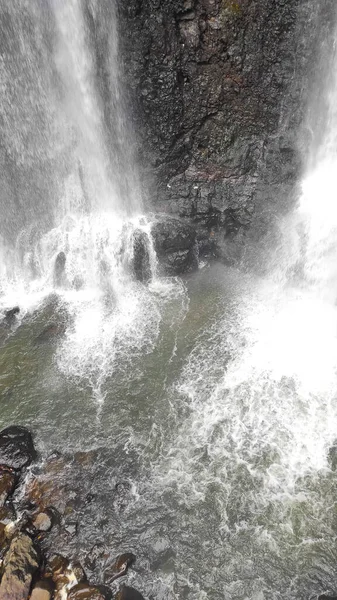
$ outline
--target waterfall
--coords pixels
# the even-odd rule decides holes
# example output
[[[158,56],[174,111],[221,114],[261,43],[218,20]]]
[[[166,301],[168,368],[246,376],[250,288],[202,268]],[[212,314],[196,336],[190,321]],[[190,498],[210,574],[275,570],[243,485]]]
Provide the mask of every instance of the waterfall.
[[[4,50],[1,62],[1,81],[4,98],[2,110],[2,154],[4,183],[0,200],[2,212],[5,216],[0,225],[0,306],[3,310],[19,304],[21,317],[51,294],[57,293],[59,300],[66,304],[71,324],[59,355],[59,365],[68,375],[89,377],[98,394],[107,373],[112,367],[116,353],[146,350],[156,337],[160,318],[156,304],[163,295],[162,290],[156,296],[156,259],[150,234],[150,222],[143,212],[143,201],[133,153],[133,138],[127,120],[120,72],[116,7],[114,2],[89,0],[20,0],[16,3],[5,0],[0,10],[4,31]],[[134,260],[136,240],[142,244],[148,257],[149,286],[136,280]]]

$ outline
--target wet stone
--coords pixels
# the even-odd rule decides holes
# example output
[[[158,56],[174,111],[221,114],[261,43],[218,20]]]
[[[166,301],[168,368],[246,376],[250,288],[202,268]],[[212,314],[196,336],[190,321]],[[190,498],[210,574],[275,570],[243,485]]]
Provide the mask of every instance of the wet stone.
[[[18,534],[12,541],[8,552],[5,557],[3,566],[4,572],[0,586],[0,600],[26,600],[29,595],[33,575],[39,566],[39,555],[30,537],[24,534]]]
[[[68,600],[108,600],[108,596],[106,593],[102,592],[100,588],[98,587],[83,583],[80,583],[71,588],[70,592],[68,594]]]
[[[52,598],[54,587],[50,579],[45,579],[38,581],[34,586],[29,600],[49,600]]]
[[[115,560],[112,565],[108,566],[105,570],[104,575],[104,581],[107,583],[111,583],[118,578],[126,574],[129,567],[135,562],[136,558],[134,554],[130,553],[125,553],[118,556]]]
[[[73,537],[76,535],[78,527],[78,523],[75,521],[69,521],[65,523],[64,528],[67,533],[72,537]]]
[[[32,435],[28,429],[18,426],[11,426],[0,432],[0,463],[15,470],[19,470],[29,465],[32,461],[36,459],[36,452],[33,443]]]
[[[52,527],[52,525],[53,525],[51,516],[46,512],[40,512],[35,518],[32,523],[36,530],[41,532],[45,532],[49,531]]]
[[[7,525],[11,522],[16,520],[16,514],[14,508],[10,503],[9,505],[3,506],[0,509],[0,524]]]
[[[115,597],[115,600],[144,600],[144,597],[138,591],[131,587],[125,586],[119,590]]]
[[[16,306],[11,309],[10,309],[5,312],[4,321],[5,325],[9,326],[16,322],[16,317],[20,312],[20,310],[19,306]]]
[[[14,473],[10,471],[6,470],[0,470],[0,507],[3,507],[5,502],[14,490],[16,482],[16,477]]]

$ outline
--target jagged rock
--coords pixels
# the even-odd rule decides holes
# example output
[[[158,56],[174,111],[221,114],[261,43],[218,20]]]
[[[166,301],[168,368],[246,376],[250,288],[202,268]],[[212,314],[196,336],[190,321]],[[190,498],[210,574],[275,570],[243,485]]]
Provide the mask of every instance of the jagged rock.
[[[145,233],[140,230],[135,230],[133,237],[133,269],[135,278],[139,281],[144,283],[148,281],[151,277],[151,271],[149,251],[148,243],[148,239]]]
[[[54,271],[54,285],[57,287],[61,287],[65,282],[65,273],[66,257],[65,253],[62,251],[60,252],[59,252],[55,260]]]
[[[5,312],[4,321],[5,325],[9,326],[13,324],[16,320],[16,316],[20,313],[20,309],[19,306],[16,306],[11,309],[10,309]]]
[[[170,275],[178,275],[192,270],[197,267],[196,246],[196,232],[194,228],[186,222],[173,218],[165,217],[157,220],[153,225],[151,232],[154,242],[155,249],[160,263],[163,267],[165,272]]]
[[[4,506],[5,502],[14,490],[17,479],[15,473],[11,471],[6,469],[0,469],[0,507]]]
[[[71,588],[70,592],[68,594],[68,600],[107,600],[108,596],[106,593],[102,592],[102,590],[98,587],[83,583],[78,584]]]
[[[54,600],[63,600],[66,593],[79,583],[86,583],[86,576],[84,571],[80,564],[80,563],[70,561],[61,555],[56,554],[50,559],[47,565],[46,574],[51,576],[53,581],[55,584],[55,591]],[[67,597],[69,598],[69,592]]]
[[[136,559],[135,555],[131,553],[125,553],[118,556],[113,563],[106,568],[104,572],[104,582],[109,584],[118,578],[126,574],[129,566],[133,564]]]
[[[7,505],[0,508],[0,524],[7,525],[11,522],[16,520],[16,514],[13,506],[9,505]]]
[[[30,600],[51,600],[54,589],[53,583],[52,583],[51,579],[44,579],[37,582],[34,586],[31,593]]]
[[[138,591],[131,587],[125,586],[126,587],[122,587],[116,595],[114,600],[144,600],[143,596]]]
[[[39,554],[31,538],[24,534],[18,534],[12,541],[8,552],[5,557],[3,566],[4,572],[0,586],[0,600],[25,600],[28,598],[33,575],[38,568],[40,559]]]
[[[36,459],[36,452],[33,443],[32,436],[28,429],[20,426],[11,426],[0,432],[0,463],[15,470],[19,470],[29,465],[32,461]]]
[[[144,179],[153,183],[150,193],[155,209],[189,219],[200,229],[209,231],[211,226],[220,230],[219,241],[232,225],[230,211],[235,214],[236,230],[233,234],[238,245],[245,244],[247,228],[253,228],[262,235],[267,219],[277,219],[277,212],[294,201],[295,189],[301,166],[297,131],[303,119],[303,110],[312,81],[322,37],[331,43],[334,32],[336,0],[312,3],[289,0],[278,2],[275,11],[275,0],[220,0],[152,2],[129,0],[120,4],[122,57],[125,65],[125,81],[133,112],[133,124],[139,140],[139,160]],[[246,235],[236,237],[243,230]]]

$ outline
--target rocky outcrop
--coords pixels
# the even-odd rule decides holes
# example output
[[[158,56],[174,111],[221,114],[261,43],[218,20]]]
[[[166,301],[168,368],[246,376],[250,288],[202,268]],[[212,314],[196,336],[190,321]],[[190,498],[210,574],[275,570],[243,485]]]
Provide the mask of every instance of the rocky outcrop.
[[[31,538],[25,534],[18,534],[12,541],[9,550],[5,556],[4,565],[4,574],[1,581],[0,588],[0,600],[25,600],[29,594],[33,575],[39,566],[39,555]]]
[[[2,431],[0,434],[0,465],[4,465],[10,469],[19,470],[29,465],[36,457],[36,453],[31,434],[26,428],[18,426],[10,426]]]
[[[154,242],[154,246],[162,268],[167,275],[176,275],[193,270],[197,266],[196,231],[191,225],[181,220],[174,218],[164,217],[156,220],[153,225],[151,232]]]
[[[211,255],[218,254],[232,263],[239,258],[248,238],[258,239],[269,231],[277,214],[287,211],[296,196],[296,186],[307,141],[298,134],[306,109],[308,97],[317,81],[317,69],[325,70],[325,64],[319,64],[320,46],[330,39],[335,21],[336,4],[334,0],[318,3],[311,0],[207,0],[131,0],[119,1],[122,55],[124,60],[124,75],[134,127],[139,141],[139,162],[146,185],[150,184],[150,197],[156,210],[189,219],[197,227],[201,251]]]

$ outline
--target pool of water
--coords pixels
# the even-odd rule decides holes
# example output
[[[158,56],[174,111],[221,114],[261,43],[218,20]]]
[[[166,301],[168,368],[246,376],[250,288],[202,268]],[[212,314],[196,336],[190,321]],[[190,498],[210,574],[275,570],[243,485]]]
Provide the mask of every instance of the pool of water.
[[[336,475],[327,457],[337,435],[336,380],[337,309],[314,297],[310,291],[215,264],[182,279],[164,280],[140,291],[150,333],[144,342],[144,321],[139,327],[143,342],[122,328],[127,339],[117,336],[109,327],[111,315],[96,323],[91,314],[82,313],[80,326],[65,299],[52,297],[25,314],[14,329],[3,329],[0,356],[1,427],[14,423],[30,426],[43,459],[56,449],[68,456],[80,451],[91,456],[88,471],[63,465],[57,475],[75,489],[73,507],[66,518],[77,522],[77,535],[55,534],[48,541],[52,548],[80,558],[94,580],[104,581],[104,561],[90,562],[93,546],[100,545],[111,555],[132,550],[138,559],[127,580],[149,598],[165,599],[296,600],[337,588],[336,558]],[[118,498],[122,487],[125,491],[123,502]],[[90,502],[82,500],[91,493]]]

